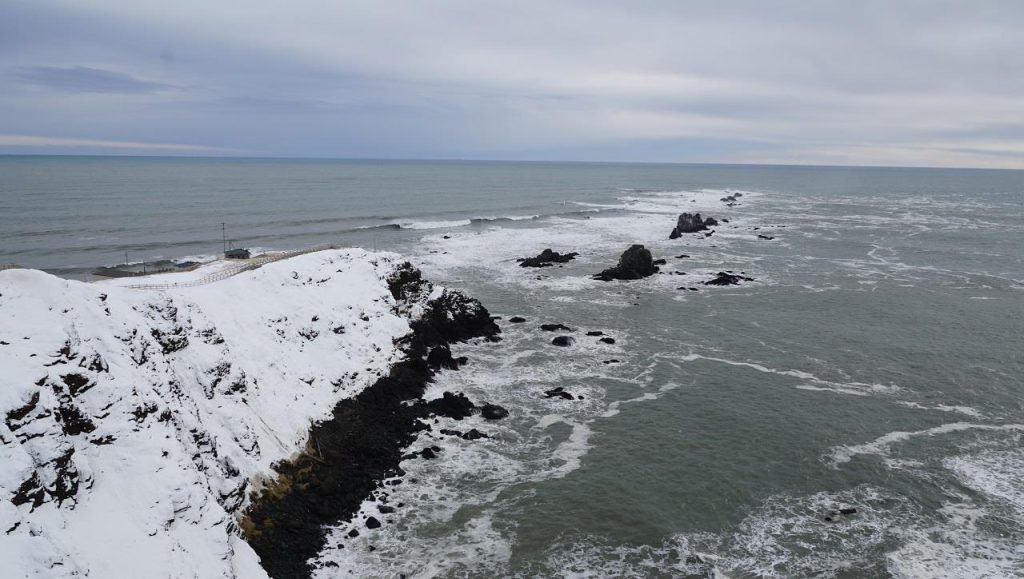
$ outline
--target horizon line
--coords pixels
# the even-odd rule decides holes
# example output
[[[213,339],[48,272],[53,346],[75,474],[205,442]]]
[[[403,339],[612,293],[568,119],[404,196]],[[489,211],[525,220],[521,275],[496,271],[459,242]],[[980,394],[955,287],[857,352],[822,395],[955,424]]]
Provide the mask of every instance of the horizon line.
[[[322,156],[226,155],[183,154],[179,155],[132,153],[128,154],[40,153],[0,153],[0,158],[19,157],[45,157],[102,158],[120,159],[129,158],[155,159],[224,160],[268,160],[291,161],[406,162],[463,163],[577,164],[608,165],[673,165],[696,166],[753,167],[848,169],[895,169],[940,170],[998,171],[1024,171],[1022,168],[973,167],[954,166],[844,164],[724,162],[660,161],[621,161],[513,159],[402,157],[338,157]]]

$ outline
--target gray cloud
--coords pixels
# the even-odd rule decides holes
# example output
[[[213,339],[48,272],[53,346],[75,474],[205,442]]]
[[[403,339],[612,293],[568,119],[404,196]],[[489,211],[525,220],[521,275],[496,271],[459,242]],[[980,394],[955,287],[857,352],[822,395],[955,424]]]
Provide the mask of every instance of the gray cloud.
[[[166,84],[142,80],[121,72],[81,66],[64,67],[46,66],[25,66],[15,68],[15,76],[25,82],[54,90],[76,93],[118,93],[127,94],[150,93],[174,88]]]
[[[1019,119],[1024,118],[1024,4],[1011,0],[865,0],[853,3],[788,0],[654,0],[626,3],[607,0],[392,2],[310,0],[299,7],[263,0],[234,5],[193,0],[143,6],[129,0],[53,1],[45,3],[6,3],[0,10],[0,67],[14,71],[23,85],[0,94],[0,124],[10,133],[132,142],[184,142],[265,155],[423,157],[954,165],[1024,167]]]

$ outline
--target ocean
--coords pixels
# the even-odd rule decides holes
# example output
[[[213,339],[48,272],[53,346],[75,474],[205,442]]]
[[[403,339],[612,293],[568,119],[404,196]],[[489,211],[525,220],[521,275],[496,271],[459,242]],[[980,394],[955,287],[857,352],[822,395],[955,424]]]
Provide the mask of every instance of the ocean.
[[[470,364],[438,376],[431,395],[452,391],[507,407],[511,417],[478,426],[489,438],[472,441],[426,432],[412,448],[437,447],[438,460],[406,459],[404,483],[391,487],[391,503],[404,505],[377,531],[349,539],[345,525],[335,530],[318,561],[336,563],[318,576],[487,577],[1024,577],[1024,171],[634,164],[51,157],[0,157],[0,260],[86,281],[98,266],[160,259],[206,259],[221,252],[221,222],[238,248],[288,249],[328,243],[397,252],[418,266],[430,280],[478,297],[500,319],[504,340],[455,348]],[[603,282],[591,279],[636,242],[667,261],[660,274],[642,280]],[[696,211],[720,221],[713,233],[667,238],[679,213]],[[548,248],[580,255],[561,267],[521,268],[515,260]],[[721,270],[753,278],[733,287],[705,286]],[[550,344],[556,334],[575,338],[568,348]],[[466,429],[461,423],[443,418],[436,428]],[[543,332],[546,323],[563,324],[573,331]],[[560,386],[572,399],[545,394]]]

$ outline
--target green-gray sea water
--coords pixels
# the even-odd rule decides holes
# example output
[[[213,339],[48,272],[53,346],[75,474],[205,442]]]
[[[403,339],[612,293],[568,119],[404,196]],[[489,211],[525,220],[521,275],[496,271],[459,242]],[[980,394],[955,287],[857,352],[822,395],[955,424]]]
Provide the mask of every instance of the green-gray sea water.
[[[467,291],[502,318],[503,342],[462,345],[453,354],[469,356],[468,366],[439,376],[431,395],[451,390],[508,407],[512,416],[502,421],[442,421],[413,446],[440,446],[437,460],[406,459],[404,483],[393,488],[390,504],[405,504],[379,529],[349,540],[340,526],[316,563],[335,562],[317,576],[584,577],[1023,577],[1024,568],[1024,172],[951,170],[522,163],[364,162],[180,159],[0,158],[0,260],[84,278],[92,268],[122,262],[125,249],[139,260],[215,254],[220,246],[220,222],[226,221],[239,245],[282,249],[330,241],[404,253],[435,282]],[[635,242],[667,261],[659,275],[627,283],[591,280]],[[713,234],[667,239],[679,213],[693,210],[722,221]],[[515,260],[548,248],[581,253],[563,267],[521,269]],[[717,288],[701,283],[728,269],[755,280]],[[469,441],[439,434],[439,428],[479,429],[491,438]],[[550,345],[554,335],[571,335],[576,341],[567,349]],[[541,323],[563,323],[574,332],[544,332]],[[572,394],[573,401],[544,394],[557,386]],[[608,345],[585,333],[596,329],[616,341]],[[720,198],[740,192],[736,206]]]

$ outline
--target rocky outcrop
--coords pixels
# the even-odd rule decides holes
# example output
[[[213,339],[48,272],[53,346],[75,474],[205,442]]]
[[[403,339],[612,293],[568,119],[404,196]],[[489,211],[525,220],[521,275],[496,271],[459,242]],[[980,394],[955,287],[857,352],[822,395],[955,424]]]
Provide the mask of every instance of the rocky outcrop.
[[[255,497],[242,522],[246,538],[260,557],[265,570],[274,578],[310,577],[308,561],[324,548],[326,529],[349,520],[372,493],[381,493],[382,480],[404,474],[399,465],[406,449],[427,426],[422,419],[434,413],[460,419],[477,410],[474,404],[463,395],[447,392],[440,398],[427,403],[421,398],[437,367],[449,367],[449,344],[475,338],[495,340],[501,332],[481,303],[458,292],[446,290],[428,301],[433,289],[410,264],[403,265],[391,279],[389,286],[401,309],[418,304],[424,313],[410,324],[413,332],[403,339],[405,359],[393,365],[389,373],[352,398],[340,401],[329,419],[311,428],[307,450],[295,459],[276,465],[277,476]],[[486,418],[501,418],[508,414],[502,407],[484,406]],[[440,449],[426,449],[419,454],[424,458],[433,458]]]
[[[569,336],[558,336],[552,339],[551,343],[556,346],[565,347],[571,346],[574,342],[573,338]]]
[[[549,267],[556,263],[565,263],[574,259],[579,254],[575,252],[562,254],[553,251],[549,248],[542,251],[539,255],[529,258],[521,258],[517,259],[521,267]]]
[[[670,234],[669,239],[676,239],[685,233],[694,233],[707,230],[709,227],[718,225],[718,221],[711,217],[703,219],[699,213],[694,214],[684,213],[678,217],[677,223]]]
[[[738,275],[730,271],[726,272],[718,272],[715,278],[702,282],[705,285],[717,286],[738,285],[743,281],[754,281],[753,278],[742,275]]]
[[[659,268],[655,265],[650,251],[642,245],[636,244],[627,249],[620,257],[618,264],[595,275],[594,279],[603,281],[620,280],[635,280],[650,276],[658,272]]]

